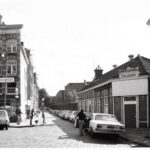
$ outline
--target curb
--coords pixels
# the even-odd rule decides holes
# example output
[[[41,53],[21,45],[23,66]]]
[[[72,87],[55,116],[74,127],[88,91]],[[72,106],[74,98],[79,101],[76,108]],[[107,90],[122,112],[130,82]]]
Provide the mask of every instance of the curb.
[[[118,136],[124,140],[132,142],[136,144],[138,144],[145,147],[150,147],[149,141],[148,144],[144,143],[140,141],[136,140],[133,139],[133,140],[123,136]]]
[[[56,124],[41,124],[39,125],[29,125],[17,126],[10,125],[9,128],[24,128],[33,127],[46,126],[51,126]]]

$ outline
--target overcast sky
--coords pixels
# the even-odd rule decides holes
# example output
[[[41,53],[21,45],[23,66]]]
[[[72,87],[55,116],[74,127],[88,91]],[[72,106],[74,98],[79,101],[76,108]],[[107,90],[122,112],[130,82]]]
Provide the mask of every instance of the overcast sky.
[[[104,73],[112,69],[112,65],[115,64],[120,65],[128,60],[128,55],[132,53],[135,57],[139,54],[148,58],[150,58],[150,27],[145,24],[150,17],[150,0],[0,0],[0,13],[3,17],[3,21],[7,24],[23,24],[22,35],[22,40],[24,43],[25,47],[31,49],[33,56],[34,67],[38,75],[38,81],[40,88],[45,88],[49,94],[54,96],[59,90],[63,90],[65,85],[66,85],[70,82],[83,82],[84,80],[91,81],[94,77],[94,70],[99,64]]]

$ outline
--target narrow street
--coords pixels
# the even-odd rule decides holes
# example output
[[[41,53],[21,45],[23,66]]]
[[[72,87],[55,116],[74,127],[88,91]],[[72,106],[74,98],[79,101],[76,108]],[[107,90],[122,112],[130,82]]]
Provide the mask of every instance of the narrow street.
[[[96,136],[98,137],[93,138],[88,134],[90,133],[86,133],[86,135],[82,137],[78,135],[78,129],[73,127],[73,125],[71,122],[63,120],[50,114],[46,116],[46,120],[51,120],[51,124],[49,125],[33,127],[21,128],[9,128],[9,130],[8,131],[4,130],[0,130],[0,147],[7,148],[66,148],[70,147],[74,148],[86,147],[90,148],[94,147],[95,148],[99,147],[103,148],[107,147],[116,148],[122,148],[137,147],[137,145],[124,141],[119,138],[115,139],[112,137]]]

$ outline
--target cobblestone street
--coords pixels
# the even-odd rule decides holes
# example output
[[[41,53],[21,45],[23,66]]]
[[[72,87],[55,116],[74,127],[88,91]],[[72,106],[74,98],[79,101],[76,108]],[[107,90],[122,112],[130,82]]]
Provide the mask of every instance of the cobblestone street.
[[[23,128],[9,128],[9,130],[8,131],[4,130],[0,130],[0,147],[7,148],[56,148],[81,147],[86,147],[90,148],[95,147],[95,148],[100,147],[104,148],[107,147],[116,148],[125,147],[127,148],[137,146],[135,145],[127,142],[120,139],[114,139],[111,137],[98,137],[92,138],[87,132],[85,136],[81,137],[78,134],[78,129],[73,127],[72,123],[51,115],[47,115],[45,120],[51,120],[51,124],[44,126],[31,127]]]

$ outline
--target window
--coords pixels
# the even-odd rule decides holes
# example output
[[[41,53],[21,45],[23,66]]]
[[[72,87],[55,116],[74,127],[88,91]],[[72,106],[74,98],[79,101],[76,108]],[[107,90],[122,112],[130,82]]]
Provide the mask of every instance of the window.
[[[6,42],[6,48],[8,53],[17,53],[17,41],[15,40],[9,40],[7,41]]]
[[[3,43],[1,39],[0,42],[0,53],[4,52],[3,51],[2,44]]]
[[[108,97],[104,97],[104,113],[108,113]]]
[[[0,47],[0,53],[4,52],[3,51],[1,44]]]
[[[15,93],[16,83],[8,83],[7,86],[7,93]]]
[[[2,75],[2,65],[0,61],[0,75]]]
[[[7,67],[7,75],[16,75],[17,73],[17,61],[15,60],[8,60]]]

